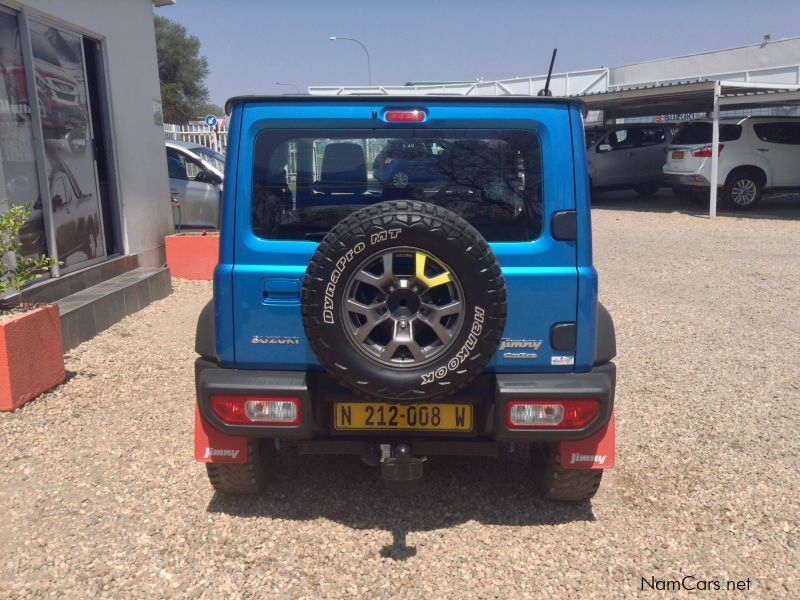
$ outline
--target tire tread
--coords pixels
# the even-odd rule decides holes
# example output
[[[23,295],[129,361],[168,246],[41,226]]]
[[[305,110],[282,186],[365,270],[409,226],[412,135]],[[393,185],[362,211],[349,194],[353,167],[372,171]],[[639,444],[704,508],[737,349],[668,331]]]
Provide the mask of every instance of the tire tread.
[[[248,445],[248,454],[246,463],[206,463],[207,474],[212,487],[218,492],[228,495],[258,494],[266,490],[267,478],[265,460],[269,452],[267,451],[268,443],[264,441],[250,439]]]
[[[568,502],[582,502],[590,500],[595,495],[599,488],[604,471],[600,469],[566,469],[560,465],[560,457],[557,444],[547,444],[539,450],[539,459],[536,466],[537,482],[544,499]]]

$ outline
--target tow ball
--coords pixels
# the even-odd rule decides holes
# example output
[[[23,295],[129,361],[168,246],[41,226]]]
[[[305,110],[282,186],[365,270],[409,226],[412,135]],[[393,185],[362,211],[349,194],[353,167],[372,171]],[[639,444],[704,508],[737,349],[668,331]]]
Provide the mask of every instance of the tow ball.
[[[388,485],[394,483],[414,482],[422,479],[423,467],[426,457],[413,457],[411,446],[405,443],[400,443],[394,446],[390,444],[383,444],[371,446],[362,458],[368,465],[381,467],[382,478]]]

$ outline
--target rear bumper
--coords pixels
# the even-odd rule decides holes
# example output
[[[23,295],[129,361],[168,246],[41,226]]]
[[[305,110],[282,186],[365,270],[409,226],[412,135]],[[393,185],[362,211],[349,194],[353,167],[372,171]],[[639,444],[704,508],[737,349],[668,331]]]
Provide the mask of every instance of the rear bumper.
[[[449,397],[445,402],[473,404],[474,431],[464,433],[420,431],[384,431],[340,432],[333,428],[333,406],[336,401],[354,401],[353,395],[322,373],[312,372],[242,370],[221,368],[211,360],[198,358],[195,365],[196,388],[199,413],[204,421],[222,433],[233,436],[323,441],[340,444],[349,440],[355,447],[364,442],[408,440],[419,444],[423,439],[432,442],[456,441],[467,442],[552,442],[584,439],[604,428],[612,416],[615,391],[616,369],[613,363],[603,364],[586,373],[514,374],[486,374],[479,377],[464,391]],[[543,430],[527,430],[509,429],[505,424],[506,403],[516,399],[597,399],[600,403],[600,411],[596,419],[582,429]],[[300,425],[289,427],[229,425],[221,421],[211,409],[211,395],[216,394],[256,394],[297,397],[301,400],[303,420]]]
[[[664,185],[669,186],[680,187],[710,188],[710,182],[704,175],[696,173],[665,173],[664,178]]]

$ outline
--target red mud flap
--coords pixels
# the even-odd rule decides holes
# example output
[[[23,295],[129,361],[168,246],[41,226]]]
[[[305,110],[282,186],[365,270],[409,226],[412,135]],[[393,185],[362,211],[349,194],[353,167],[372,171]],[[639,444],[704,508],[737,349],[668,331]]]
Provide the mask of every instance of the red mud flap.
[[[615,455],[615,416],[613,412],[606,426],[587,438],[579,440],[560,442],[560,461],[561,467],[571,469],[608,469],[614,467]]]
[[[247,461],[248,438],[241,436],[232,436],[221,432],[203,419],[196,405],[195,410],[195,435],[194,454],[197,461],[209,463],[243,463]]]

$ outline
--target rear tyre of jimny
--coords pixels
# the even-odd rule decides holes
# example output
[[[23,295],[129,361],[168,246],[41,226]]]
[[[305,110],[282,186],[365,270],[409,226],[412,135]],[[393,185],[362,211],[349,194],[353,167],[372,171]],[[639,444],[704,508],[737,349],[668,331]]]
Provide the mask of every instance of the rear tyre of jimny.
[[[559,443],[549,444],[539,444],[531,446],[531,452],[534,462],[534,475],[541,494],[544,499],[549,500],[568,502],[581,502],[590,500],[598,491],[604,471],[600,469],[566,469],[560,465]]]
[[[238,495],[257,494],[262,492],[266,489],[268,481],[268,470],[276,454],[273,440],[250,439],[248,445],[248,455],[245,463],[206,463],[207,473],[211,485],[217,492],[228,495]]]

